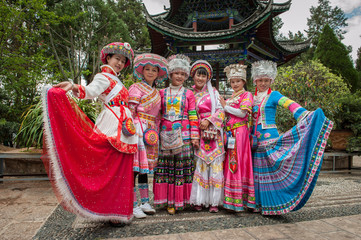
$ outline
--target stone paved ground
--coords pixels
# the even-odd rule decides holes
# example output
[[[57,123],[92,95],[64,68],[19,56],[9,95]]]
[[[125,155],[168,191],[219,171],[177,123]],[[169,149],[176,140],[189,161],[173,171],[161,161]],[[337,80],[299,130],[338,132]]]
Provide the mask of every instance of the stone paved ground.
[[[133,239],[271,239],[361,239],[361,171],[355,171],[351,174],[343,173],[326,174],[321,172],[317,185],[313,194],[306,206],[299,211],[280,216],[268,217],[250,213],[230,214],[224,211],[212,215],[206,211],[200,213],[186,211],[171,217],[163,210],[159,211],[155,216],[150,216],[143,220],[135,220],[132,224],[117,228],[110,227],[108,224],[88,222],[62,210],[57,204],[57,200],[51,189],[50,183],[46,181],[6,182],[0,185],[0,239],[117,239],[126,237]],[[356,159],[354,166],[361,165],[361,157]]]

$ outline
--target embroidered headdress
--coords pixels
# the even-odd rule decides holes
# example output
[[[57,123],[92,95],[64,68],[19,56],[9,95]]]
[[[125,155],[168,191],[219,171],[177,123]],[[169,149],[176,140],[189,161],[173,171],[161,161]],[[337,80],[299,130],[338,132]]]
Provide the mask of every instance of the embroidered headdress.
[[[190,70],[190,64],[191,60],[186,56],[182,54],[176,54],[178,55],[173,55],[168,58],[168,61],[169,77],[172,73],[177,72],[183,72],[187,74],[186,78],[190,77],[189,76]]]
[[[192,64],[190,72],[191,77],[193,78],[197,70],[201,68],[204,68],[208,74],[208,80],[212,79],[213,71],[212,67],[207,61],[203,60],[198,60]]]
[[[151,53],[145,53],[143,54],[137,55],[134,60],[134,75],[140,80],[144,79],[143,70],[144,66],[149,65],[153,66],[154,67],[158,67],[159,70],[157,79],[157,83],[161,83],[162,82],[166,79],[168,78],[168,61],[163,57],[159,55]]]
[[[240,78],[245,81],[247,81],[246,76],[247,78],[247,75],[246,70],[247,66],[242,64],[232,64],[228,66],[224,69],[224,71],[226,74],[228,81],[233,78]]]
[[[277,65],[275,62],[266,60],[263,60],[255,62],[252,65],[252,72],[251,70],[253,82],[255,85],[255,81],[260,78],[265,77],[267,77],[271,79],[271,83],[273,83],[277,75]]]
[[[134,53],[132,49],[130,44],[126,42],[125,43],[119,42],[113,42],[103,47],[100,54],[101,61],[105,64],[107,64],[106,58],[108,54],[120,54],[126,57],[127,58],[127,62],[126,62],[124,67],[130,66],[131,67],[132,67],[134,55]]]
[[[207,86],[208,93],[210,94],[211,104],[211,114],[213,115],[215,111],[216,104],[216,100],[212,85],[210,80],[212,79],[213,71],[212,67],[211,66],[207,61],[203,60],[198,60],[192,64],[190,73],[193,79],[195,74],[198,69],[204,68],[208,74],[208,79],[206,84]]]

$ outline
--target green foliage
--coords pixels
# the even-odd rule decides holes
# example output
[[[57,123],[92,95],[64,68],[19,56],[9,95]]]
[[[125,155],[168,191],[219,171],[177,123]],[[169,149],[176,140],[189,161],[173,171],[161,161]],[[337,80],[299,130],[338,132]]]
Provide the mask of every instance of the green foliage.
[[[124,78],[123,77],[122,82],[127,89],[129,89],[129,87],[133,84],[137,82],[138,81],[134,78],[133,74],[126,74]]]
[[[350,86],[351,91],[355,91],[361,87],[358,80],[358,74],[354,66],[348,51],[345,45],[338,39],[329,25],[326,25],[320,37],[314,56],[315,59],[319,59],[324,65],[331,69],[333,73],[341,75]]]
[[[358,47],[357,53],[356,68],[356,69],[360,74],[361,72],[361,46],[359,49]],[[361,81],[361,79],[358,80]]]
[[[332,120],[333,120],[340,109],[340,104],[335,104],[334,100],[350,94],[350,91],[341,77],[334,74],[326,67],[318,61],[310,61],[306,62],[299,62],[293,66],[281,67],[278,70],[278,75],[273,86],[275,90],[279,91],[284,95],[290,98],[310,111],[316,110],[318,108],[322,108],[326,116]],[[291,128],[295,123],[295,121],[289,121],[293,118],[289,111],[282,108],[280,108],[276,117],[277,125],[280,129],[283,132]]]
[[[1,115],[9,122],[18,122],[20,116],[28,106],[34,104],[34,98],[38,95],[37,86],[44,82],[45,76],[49,75],[49,68],[53,68],[51,57],[45,54],[47,48],[43,44],[44,38],[43,36],[46,23],[51,22],[53,17],[52,13],[45,10],[45,1],[41,0],[25,0],[23,1],[2,1],[0,5],[0,90],[6,92],[7,98],[2,100],[1,104],[8,106],[6,115]]]
[[[19,146],[32,147],[41,148],[43,139],[43,128],[42,126],[43,122],[42,107],[38,97],[37,103],[32,105],[26,110],[22,116],[22,122],[18,133],[16,137],[16,141]]]
[[[336,100],[336,105],[340,105],[340,109],[337,113],[335,117],[335,122],[339,129],[349,129],[353,131],[353,136],[349,139],[347,147],[347,151],[352,151],[361,150],[361,92],[360,90],[355,93],[346,95]]]
[[[121,1],[109,0],[105,1],[101,0],[65,0],[61,1],[49,1],[47,6],[49,11],[54,12],[57,17],[57,21],[49,25],[50,33],[53,39],[54,45],[51,42],[51,38],[47,38],[47,44],[52,47],[52,52],[58,54],[59,68],[63,75],[62,80],[73,79],[75,83],[79,83],[82,75],[89,84],[97,72],[101,63],[99,57],[99,53],[103,46],[111,42],[118,41],[125,41],[130,43],[133,49],[142,50],[150,47],[150,41],[142,6],[141,1],[137,0],[130,1],[120,0]]]
[[[309,37],[312,37],[312,41],[313,45],[317,45],[318,40],[323,28],[328,24],[336,33],[337,37],[341,40],[345,37],[342,36],[347,32],[343,29],[348,26],[347,21],[345,14],[341,8],[337,7],[332,8],[329,0],[318,0],[318,6],[316,7],[312,6],[310,9],[310,18],[307,19],[308,30],[307,32]]]
[[[1,119],[0,120],[0,143],[5,144],[3,145],[13,147],[14,137],[15,136],[17,132],[19,127],[19,123],[15,122],[11,122],[5,121],[7,120],[3,118]]]
[[[42,107],[41,103],[37,97],[37,103],[29,107],[25,113],[21,116],[22,121],[21,125],[15,140],[19,146],[27,147],[31,147],[42,148],[43,142],[43,118]],[[98,115],[101,109],[101,107],[99,103],[89,100],[83,100],[74,98],[74,100],[83,112],[87,115],[90,120],[94,122]]]

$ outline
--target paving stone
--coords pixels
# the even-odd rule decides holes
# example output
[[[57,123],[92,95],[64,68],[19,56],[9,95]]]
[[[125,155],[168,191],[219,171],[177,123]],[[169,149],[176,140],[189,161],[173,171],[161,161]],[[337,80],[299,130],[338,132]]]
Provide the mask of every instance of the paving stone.
[[[42,224],[42,222],[13,222],[8,226],[2,234],[1,238],[5,240],[12,240],[27,239],[31,239],[35,234]],[[50,240],[50,235],[49,238]]]
[[[278,229],[285,235],[294,240],[317,239],[320,240],[324,240],[327,238],[322,237],[318,234],[313,232],[306,229],[300,224],[296,223],[297,224],[281,224],[274,226]]]
[[[319,234],[323,237],[325,237],[330,240],[347,240],[351,239],[356,240],[360,240],[361,238],[351,233],[343,231],[339,231],[335,232],[332,232]]]
[[[335,226],[339,229],[342,230],[352,233],[356,235],[361,236],[361,220],[360,222],[361,215],[356,216],[358,217],[342,217],[328,219],[324,219],[323,221]]]
[[[188,239],[197,240],[205,240],[203,239],[212,240],[219,240],[212,232],[206,231],[208,232],[204,232],[198,233],[200,232],[194,232],[179,234],[181,240],[190,240]]]
[[[285,239],[289,238],[289,237],[281,232],[280,229],[277,228],[277,225],[274,225],[270,226],[266,226],[254,227],[250,227],[243,230],[245,231],[251,235],[251,236],[256,238],[257,239],[267,240],[278,239]]]
[[[212,232],[218,239],[223,240],[243,240],[241,239],[247,240],[251,240],[256,239],[244,230],[240,228],[238,229],[228,229],[224,230],[212,231]]]
[[[146,236],[142,238],[139,239],[146,240],[181,240],[180,234],[170,234],[168,235],[160,235]],[[190,239],[189,237],[188,239]]]
[[[304,230],[316,233],[333,232],[338,230],[337,227],[334,226],[329,224],[328,223],[321,220],[315,220],[313,221],[308,221],[296,223],[296,225],[300,226],[304,228]]]

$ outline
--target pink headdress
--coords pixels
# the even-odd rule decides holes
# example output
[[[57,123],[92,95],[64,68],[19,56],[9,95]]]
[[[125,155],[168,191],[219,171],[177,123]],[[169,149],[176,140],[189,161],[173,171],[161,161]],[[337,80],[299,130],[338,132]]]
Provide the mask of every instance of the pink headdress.
[[[161,83],[162,82],[166,79],[168,78],[168,61],[163,57],[159,55],[151,53],[146,53],[138,55],[137,55],[134,60],[134,75],[140,80],[144,79],[143,70],[144,66],[149,65],[156,67],[158,67],[159,70],[157,79],[157,83]]]

